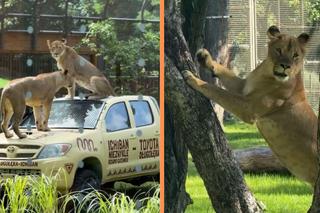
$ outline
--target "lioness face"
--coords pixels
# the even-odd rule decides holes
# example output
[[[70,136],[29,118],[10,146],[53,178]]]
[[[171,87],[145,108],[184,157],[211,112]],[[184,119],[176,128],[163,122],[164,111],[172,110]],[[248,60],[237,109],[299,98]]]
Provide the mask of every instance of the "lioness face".
[[[305,55],[305,46],[309,39],[308,35],[304,33],[297,37],[295,37],[280,33],[279,29],[273,26],[268,29],[268,35],[270,39],[268,46],[268,57],[270,57],[274,65],[273,72],[272,73],[276,80],[281,81],[287,81],[294,76],[299,73],[303,65],[303,59]]]
[[[60,41],[59,40],[53,41],[51,44],[49,40],[47,40],[47,43],[51,54],[53,58],[58,59],[64,52],[66,48],[66,40]]]

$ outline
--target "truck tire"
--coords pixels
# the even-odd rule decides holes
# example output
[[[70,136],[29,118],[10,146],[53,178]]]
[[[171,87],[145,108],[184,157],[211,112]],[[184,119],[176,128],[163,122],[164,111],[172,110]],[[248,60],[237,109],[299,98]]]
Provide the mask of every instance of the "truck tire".
[[[74,182],[70,190],[70,191],[74,192],[78,191],[82,191],[88,189],[94,189],[99,190],[101,182],[98,176],[94,171],[87,169],[78,169],[75,175]]]

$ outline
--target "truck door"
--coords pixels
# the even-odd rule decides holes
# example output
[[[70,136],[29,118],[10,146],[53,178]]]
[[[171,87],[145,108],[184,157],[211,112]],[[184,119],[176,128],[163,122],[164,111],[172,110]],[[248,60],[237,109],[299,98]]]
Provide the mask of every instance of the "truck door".
[[[105,136],[104,136],[107,148],[107,176],[109,179],[118,178],[122,176],[127,176],[135,173],[135,160],[131,159],[130,152],[137,143],[134,127],[133,129],[129,116],[126,103],[124,102],[118,102],[111,105],[108,110],[105,116]]]
[[[133,116],[134,116],[135,130],[137,137],[138,142],[137,153],[137,159],[138,165],[141,165],[140,172],[145,173],[153,172],[159,169],[159,148],[160,144],[159,135],[159,117],[154,106],[146,100],[130,100],[129,103]]]

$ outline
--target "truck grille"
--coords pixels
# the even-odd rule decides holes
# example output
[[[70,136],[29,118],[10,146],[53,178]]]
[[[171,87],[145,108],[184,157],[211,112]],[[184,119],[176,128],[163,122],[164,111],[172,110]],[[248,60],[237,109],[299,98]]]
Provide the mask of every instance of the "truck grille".
[[[38,152],[41,147],[40,145],[36,145],[20,144],[0,144],[0,159],[6,159],[8,158],[13,159],[17,159],[34,158],[35,156]],[[13,146],[13,151],[12,149]]]
[[[16,144],[12,144],[15,146],[21,149],[38,149],[42,146],[36,145],[30,145]],[[11,146],[11,144],[0,144],[0,149],[5,149],[9,146]]]
[[[5,177],[9,175],[13,175],[13,176],[17,175],[22,176],[27,176],[31,175],[36,176],[40,176],[41,174],[41,170],[35,169],[0,169],[0,177]]]

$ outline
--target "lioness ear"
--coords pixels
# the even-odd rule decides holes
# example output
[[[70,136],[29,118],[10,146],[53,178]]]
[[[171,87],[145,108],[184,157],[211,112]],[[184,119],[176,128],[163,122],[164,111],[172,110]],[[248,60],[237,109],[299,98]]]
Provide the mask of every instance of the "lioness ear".
[[[68,74],[68,70],[64,70],[62,71],[64,75],[67,75]]]
[[[61,40],[65,46],[67,44],[67,40],[64,38],[61,39]]]
[[[304,46],[305,45],[309,42],[310,38],[310,37],[307,33],[303,33],[299,35],[298,38],[299,43]]]
[[[275,39],[280,33],[280,31],[278,27],[273,25],[274,26],[269,27],[268,31],[267,32],[268,38],[271,40]]]
[[[51,48],[51,44],[50,40],[47,40],[47,44],[49,48]]]

